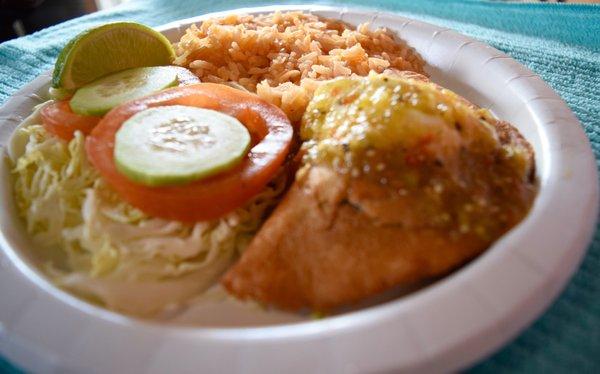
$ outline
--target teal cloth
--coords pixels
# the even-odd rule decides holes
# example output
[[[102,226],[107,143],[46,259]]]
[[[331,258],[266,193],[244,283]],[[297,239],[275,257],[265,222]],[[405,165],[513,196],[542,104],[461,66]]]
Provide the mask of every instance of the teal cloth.
[[[451,28],[481,40],[505,52],[537,73],[559,93],[578,117],[591,141],[598,161],[600,153],[600,6],[588,5],[542,4],[490,1],[427,0],[381,0],[372,3],[382,9],[402,13],[407,16]],[[600,373],[600,231],[598,227],[592,244],[582,265],[560,297],[544,315],[510,344],[472,368],[472,372],[512,371],[524,373],[541,372],[579,372]],[[101,23],[118,20],[134,20],[155,26],[179,19],[214,11],[268,4],[264,1],[239,0],[230,2],[210,0],[134,0],[115,9],[86,16],[46,29],[32,35],[0,44],[0,105],[12,94],[43,71],[51,68],[60,49],[68,39],[86,28]],[[357,5],[369,4],[356,0],[344,1],[321,1],[320,4]],[[0,359],[0,372],[19,372],[11,364]],[[297,1],[277,1],[281,4],[301,2]]]

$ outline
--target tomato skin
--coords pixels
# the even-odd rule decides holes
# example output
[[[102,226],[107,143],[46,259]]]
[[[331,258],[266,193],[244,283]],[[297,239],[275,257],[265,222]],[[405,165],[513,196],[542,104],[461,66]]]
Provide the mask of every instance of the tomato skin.
[[[173,88],[133,101],[123,104],[107,113],[86,140],[86,150],[90,161],[118,194],[127,202],[152,216],[181,221],[191,222],[217,218],[241,206],[265,187],[285,160],[292,139],[293,129],[286,115],[277,107],[264,101],[256,96],[224,85],[209,83],[201,83],[195,85]],[[114,150],[115,134],[123,123],[135,114],[149,108],[170,105],[184,105],[216,110],[235,117],[248,128],[253,140],[248,156],[234,168],[208,178],[195,181],[182,185],[151,187],[135,183],[117,170],[114,161]]]
[[[56,101],[44,107],[40,112],[42,122],[46,130],[55,135],[65,140],[70,141],[74,136],[75,131],[79,130],[85,135],[89,134],[99,122],[102,117],[88,116],[80,115],[72,112],[68,101]]]

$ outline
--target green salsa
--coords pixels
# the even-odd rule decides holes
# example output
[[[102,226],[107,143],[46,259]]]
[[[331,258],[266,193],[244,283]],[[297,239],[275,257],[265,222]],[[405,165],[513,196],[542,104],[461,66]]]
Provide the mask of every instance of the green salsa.
[[[363,186],[367,185],[368,194],[392,200],[405,200],[419,218],[414,221],[415,228],[444,228],[460,233],[473,233],[486,240],[496,238],[522,218],[528,210],[535,193],[533,154],[529,145],[514,128],[507,125],[502,126],[487,110],[476,108],[452,92],[427,82],[384,75],[371,74],[367,77],[345,78],[337,79],[324,84],[317,90],[304,115],[301,130],[306,165],[324,165],[332,168],[342,176]]]

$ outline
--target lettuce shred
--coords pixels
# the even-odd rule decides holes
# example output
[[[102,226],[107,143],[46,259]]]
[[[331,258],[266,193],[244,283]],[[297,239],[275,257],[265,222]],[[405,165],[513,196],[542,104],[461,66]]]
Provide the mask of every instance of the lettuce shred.
[[[286,183],[283,172],[261,193],[244,206],[220,219],[192,224],[149,217],[139,210],[124,202],[113,192],[87,160],[84,146],[85,138],[79,131],[69,143],[50,135],[41,125],[33,124],[19,130],[28,137],[23,154],[16,159],[13,171],[15,178],[14,186],[17,205],[27,227],[42,251],[51,248],[58,252],[60,260],[48,260],[47,272],[56,284],[78,295],[94,301],[114,310],[138,316],[154,316],[169,307],[178,306],[199,295],[214,283],[246,246],[263,221],[268,211],[275,205],[282,194]]]

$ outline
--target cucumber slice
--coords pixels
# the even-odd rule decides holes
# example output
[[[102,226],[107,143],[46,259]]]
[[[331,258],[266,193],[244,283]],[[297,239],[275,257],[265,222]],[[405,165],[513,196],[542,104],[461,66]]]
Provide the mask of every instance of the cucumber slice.
[[[119,171],[133,181],[149,186],[157,186],[181,184],[210,176],[230,168],[240,162],[247,153],[251,140],[248,130],[235,118],[213,110],[177,105],[150,108],[136,114],[122,124],[121,128],[116,132],[114,155],[116,167]]]
[[[78,114],[85,115],[102,116],[114,107],[124,102],[140,98],[161,90],[178,84],[178,71],[176,68],[165,66],[153,67],[135,68],[126,70],[106,76],[80,88],[75,93],[70,102],[71,109]]]

